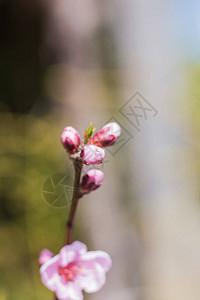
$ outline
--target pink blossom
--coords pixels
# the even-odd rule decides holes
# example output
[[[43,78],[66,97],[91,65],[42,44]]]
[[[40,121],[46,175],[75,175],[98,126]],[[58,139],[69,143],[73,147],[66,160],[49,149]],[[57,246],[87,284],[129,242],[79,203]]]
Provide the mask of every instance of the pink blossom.
[[[53,257],[54,255],[52,252],[47,249],[43,249],[40,254],[39,259],[39,264],[41,265],[45,263]]]
[[[43,283],[47,288],[56,293],[57,298],[60,300],[79,300],[83,299],[82,289],[83,290],[89,293],[96,292],[103,286],[106,280],[105,274],[110,268],[112,263],[109,255],[102,251],[91,251],[87,252],[87,248],[86,245],[78,241],[74,241],[71,245],[66,245],[61,249],[59,254],[55,256],[42,265],[40,269],[41,279]]]
[[[92,139],[93,139],[94,144],[95,144],[102,147],[113,145],[114,143],[120,135],[121,133],[121,129],[119,125],[115,122],[112,122],[105,125],[97,132],[96,133]]]
[[[97,169],[92,169],[88,171],[87,172],[87,173],[83,176],[81,185],[81,189],[86,192],[89,192],[94,190],[98,188],[102,183],[104,176],[103,172]]]
[[[105,151],[101,148],[97,146],[93,145],[87,145],[83,147],[81,151],[81,156],[83,160],[83,162],[87,165],[91,165],[89,164],[95,165],[93,164],[98,164],[102,163],[103,160],[105,156]]]
[[[71,154],[75,153],[77,150],[79,146],[81,141],[80,136],[77,130],[70,126],[66,127],[65,127],[63,132],[61,136],[61,140],[63,144],[63,145],[67,151]]]

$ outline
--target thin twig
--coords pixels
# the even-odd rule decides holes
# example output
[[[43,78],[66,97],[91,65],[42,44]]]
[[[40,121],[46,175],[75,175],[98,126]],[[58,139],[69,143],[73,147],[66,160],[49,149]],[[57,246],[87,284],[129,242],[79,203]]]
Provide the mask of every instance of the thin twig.
[[[83,164],[81,160],[75,158],[74,163],[75,176],[74,183],[74,187],[72,199],[72,203],[70,209],[69,216],[67,224],[67,232],[66,243],[67,245],[71,243],[71,240],[73,227],[75,216],[75,215],[77,208],[78,202],[81,196],[79,193],[79,190],[80,180]],[[59,300],[58,299],[55,294],[55,300]]]
[[[67,234],[66,243],[67,245],[71,243],[72,232],[74,223],[75,215],[77,208],[78,202],[80,198],[79,191],[80,180],[83,164],[81,160],[77,159],[75,160],[74,161],[74,168],[75,172],[74,187],[73,194],[71,207],[70,209],[69,216],[67,224]]]

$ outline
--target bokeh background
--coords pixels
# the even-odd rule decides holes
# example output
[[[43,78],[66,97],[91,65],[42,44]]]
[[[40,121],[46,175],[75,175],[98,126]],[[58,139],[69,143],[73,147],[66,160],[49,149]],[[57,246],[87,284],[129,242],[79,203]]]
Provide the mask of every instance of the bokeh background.
[[[40,281],[38,259],[41,249],[48,248],[56,254],[63,245],[65,237],[65,225],[69,208],[67,196],[56,202],[43,192],[51,190],[50,178],[55,178],[53,193],[60,195],[64,189],[57,179],[65,175],[69,198],[73,169],[60,142],[60,136],[64,126],[72,125],[82,134],[92,120],[98,129],[110,120],[116,120],[123,128],[120,142],[113,148],[107,150],[105,163],[98,167],[105,172],[104,183],[100,189],[80,201],[73,238],[85,242],[90,250],[103,250],[109,253],[113,261],[113,266],[107,277],[107,283],[98,293],[84,295],[87,300],[107,299],[112,300],[177,300],[200,299],[200,154],[200,20],[199,16],[200,4],[197,0],[188,1],[128,0],[99,1],[67,0],[0,0],[0,152],[0,296],[1,300],[53,299],[53,293],[45,288]],[[143,101],[149,110],[143,111],[137,108],[139,130],[134,126],[133,103],[129,101]],[[124,106],[126,111],[122,114]]]

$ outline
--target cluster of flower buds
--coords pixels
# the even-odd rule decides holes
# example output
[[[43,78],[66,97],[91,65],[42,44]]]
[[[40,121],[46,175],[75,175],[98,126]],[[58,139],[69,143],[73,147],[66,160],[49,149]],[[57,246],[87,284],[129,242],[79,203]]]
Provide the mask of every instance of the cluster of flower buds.
[[[91,123],[87,131],[85,131],[84,141],[81,144],[81,139],[79,134],[77,130],[70,126],[66,127],[63,132],[61,136],[61,140],[64,147],[67,151],[71,155],[79,153],[85,165],[93,165],[102,163],[105,156],[105,152],[103,148],[109,146],[113,145],[119,136],[120,136],[121,130],[120,126],[116,122],[112,122],[105,125],[98,131],[97,131],[93,137],[92,135],[95,130],[93,125]]]
[[[93,125],[91,122],[89,128],[85,131],[84,138],[82,142],[79,134],[77,130],[70,126],[66,127],[63,132],[61,136],[61,140],[64,147],[69,154],[71,158],[80,159],[86,165],[92,165],[101,164],[105,156],[105,152],[103,148],[109,146],[113,145],[120,135],[121,129],[119,125],[115,122],[112,122],[105,125],[98,131],[93,135],[95,130]],[[93,169],[88,171],[82,179],[81,188],[81,193],[88,193],[98,188],[101,184],[103,180],[103,171]]]
[[[57,300],[82,300],[83,298],[82,289],[88,293],[92,293],[98,291],[105,283],[106,272],[110,269],[112,263],[109,255],[103,251],[87,251],[86,245],[78,241],[74,241],[71,245],[67,245],[62,248],[58,254],[54,256],[50,251],[46,249],[42,250],[39,260],[41,265],[40,272],[42,282],[47,288],[56,293]]]

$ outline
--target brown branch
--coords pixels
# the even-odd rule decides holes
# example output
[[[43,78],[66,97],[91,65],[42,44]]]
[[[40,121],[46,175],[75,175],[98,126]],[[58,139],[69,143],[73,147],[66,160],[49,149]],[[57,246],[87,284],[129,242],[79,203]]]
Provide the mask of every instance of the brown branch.
[[[67,245],[71,243],[71,240],[73,228],[74,223],[75,215],[77,208],[78,202],[80,198],[79,189],[81,173],[83,165],[82,161],[78,159],[74,160],[75,179],[74,180],[74,188],[73,192],[72,203],[70,209],[69,216],[67,224],[67,234],[66,243]]]
[[[67,224],[67,232],[66,243],[67,245],[71,243],[71,240],[75,215],[77,208],[78,202],[81,196],[79,192],[80,179],[83,165],[83,162],[80,160],[75,158],[74,163],[75,176],[74,183],[74,187],[73,192],[72,201],[70,209],[69,216]],[[59,300],[58,299],[55,294],[55,300]]]

